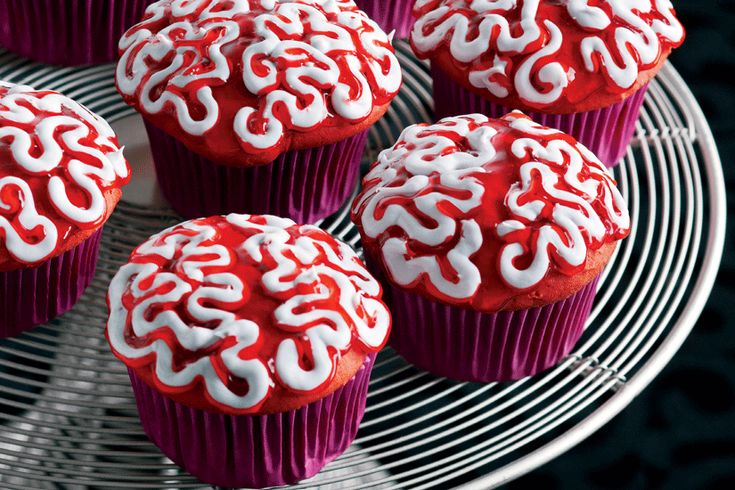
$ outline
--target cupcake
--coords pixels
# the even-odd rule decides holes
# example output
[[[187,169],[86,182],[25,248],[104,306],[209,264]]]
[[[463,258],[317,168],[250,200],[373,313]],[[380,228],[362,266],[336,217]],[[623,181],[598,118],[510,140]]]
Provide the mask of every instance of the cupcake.
[[[314,222],[337,211],[354,191],[369,127],[383,115],[401,86],[401,71],[388,36],[349,0],[286,0],[235,2],[228,0],[205,0],[196,3],[164,0],[150,6],[143,21],[127,32],[120,42],[121,57],[117,70],[117,86],[125,100],[143,115],[148,130],[160,188],[174,209],[187,218],[236,212],[279,215],[301,222]]]
[[[351,445],[363,415],[371,369],[376,353],[384,346],[390,330],[390,314],[381,300],[381,289],[348,246],[316,227],[277,217],[230,214],[185,222],[160,233],[138,247],[111,282],[108,297],[110,315],[106,334],[114,353],[128,368],[142,424],[147,435],[169,458],[206,483],[227,487],[258,487],[289,484],[312,476]]]
[[[369,17],[377,22],[386,33],[393,33],[396,38],[403,39],[407,38],[409,34],[414,21],[412,12],[415,0],[354,0],[358,7],[366,13]]]
[[[414,12],[417,19],[411,34],[411,45],[420,58],[430,59],[434,84],[434,99],[437,118],[470,113],[481,113],[491,117],[499,117],[513,109],[524,110],[538,123],[564,131],[580,141],[609,167],[615,166],[624,155],[634,133],[635,125],[649,82],[663,65],[672,49],[682,44],[685,34],[669,0],[627,2],[601,1],[592,6],[587,2],[555,1],[511,2],[472,2],[466,0],[417,0]]]
[[[119,39],[127,29],[141,19],[145,9],[154,0],[0,0],[0,48],[5,48],[22,56],[44,63],[66,65],[78,65],[113,62],[117,57],[117,44]]]
[[[106,122],[81,105],[56,92],[0,82],[0,338],[12,336],[46,322],[70,309],[77,301],[94,276],[101,230],[121,196],[121,187],[128,182],[130,170],[114,133]]]
[[[518,111],[496,120],[477,114],[444,119],[433,125],[420,124],[406,128],[393,148],[383,151],[364,179],[363,190],[356,199],[351,214],[361,233],[366,256],[379,267],[387,285],[394,321],[391,345],[408,361],[435,374],[463,381],[496,381],[517,379],[546,370],[568,354],[580,337],[595,296],[598,277],[616,248],[616,242],[629,234],[630,220],[626,205],[607,170],[591,152],[567,134],[539,125]]]

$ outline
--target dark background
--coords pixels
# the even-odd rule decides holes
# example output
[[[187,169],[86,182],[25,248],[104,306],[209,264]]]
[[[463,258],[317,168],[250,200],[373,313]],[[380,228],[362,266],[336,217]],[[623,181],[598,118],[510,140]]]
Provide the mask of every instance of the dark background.
[[[712,297],[692,334],[667,368],[630,406],[597,433],[569,452],[536,471],[509,484],[508,489],[658,489],[735,489],[735,279],[735,264],[733,224],[730,220],[722,265]],[[691,87],[709,120],[720,151],[728,191],[735,190],[735,165],[731,164],[735,153],[735,0],[680,0],[673,3],[689,34],[685,44],[671,56],[671,60]],[[728,197],[728,216],[734,216],[735,205],[732,192]]]

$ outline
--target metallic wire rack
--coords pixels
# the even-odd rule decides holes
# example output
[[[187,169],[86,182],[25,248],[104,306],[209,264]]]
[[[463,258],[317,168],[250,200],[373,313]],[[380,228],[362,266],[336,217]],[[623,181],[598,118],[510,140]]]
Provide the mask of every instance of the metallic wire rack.
[[[606,272],[585,334],[572,355],[544,374],[512,383],[480,384],[450,382],[409,366],[389,348],[381,352],[371,382],[366,415],[355,445],[316,477],[293,488],[491,488],[527,472],[571,448],[615,416],[661,371],[691,331],[713,286],[724,243],[725,193],[718,154],[710,131],[698,105],[674,68],[667,64],[650,88],[633,144],[615,174],[630,206],[634,225],[631,236],[619,248]],[[134,247],[150,235],[180,220],[164,206],[122,202],[106,226],[96,280],[73,311],[24,335],[0,342],[0,481],[2,488],[207,488],[163,457],[142,432],[125,370],[112,356],[102,335],[106,319],[105,292],[112,275]],[[0,79],[60,90],[115,123],[135,118],[114,91],[112,65],[76,69],[41,66],[0,51]],[[400,129],[413,122],[431,120],[431,84],[426,65],[414,59],[404,42],[397,46],[405,74],[405,86],[389,112],[372,130],[366,163],[394,141]],[[359,238],[344,209],[320,225],[359,250]]]

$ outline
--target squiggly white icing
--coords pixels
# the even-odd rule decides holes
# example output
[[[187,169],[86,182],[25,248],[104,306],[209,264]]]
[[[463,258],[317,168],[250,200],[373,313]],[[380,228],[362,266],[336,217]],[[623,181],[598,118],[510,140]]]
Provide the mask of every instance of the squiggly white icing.
[[[498,234],[502,237],[529,227],[526,223],[539,223],[533,259],[527,268],[518,268],[515,263],[516,259],[527,253],[528,244],[521,241],[513,241],[502,248],[500,263],[501,272],[505,280],[515,288],[526,289],[538,284],[546,275],[551,265],[550,250],[554,250],[565,262],[573,267],[583,266],[587,258],[590,242],[602,243],[609,232],[599,212],[593,208],[589,195],[604,204],[604,218],[611,221],[614,227],[620,230],[630,229],[630,220],[625,202],[606,170],[592,153],[580,144],[573,146],[563,139],[555,139],[546,144],[538,140],[537,136],[547,136],[556,134],[527,119],[515,119],[510,126],[526,133],[531,137],[517,139],[512,145],[511,152],[519,159],[530,153],[536,161],[525,163],[520,167],[521,181],[513,185],[504,200],[513,218],[498,224]],[[542,214],[547,202],[554,202],[552,220],[548,223]],[[536,175],[540,175],[541,185],[534,188],[543,190],[543,196],[534,195],[531,189]],[[558,182],[563,181],[577,193],[558,188]],[[585,168],[590,174],[584,179],[579,178]]]
[[[271,148],[279,144],[288,130],[307,131],[334,117],[341,117],[349,121],[362,121],[371,114],[375,106],[384,104],[397,93],[401,83],[400,67],[391,49],[389,37],[349,0],[197,0],[164,0],[150,6],[144,20],[128,32],[120,41],[121,57],[117,70],[118,86],[123,95],[136,98],[136,103],[145,114],[157,115],[172,108],[182,129],[192,135],[201,136],[218,124],[223,113],[222,104],[247,104],[242,100],[220,99],[212,91],[239,76],[249,92],[262,98],[262,103],[237,107],[231,129],[248,152]],[[198,118],[192,115],[194,105],[200,114]]]
[[[603,61],[602,65],[612,80],[621,88],[631,87],[638,78],[640,67],[654,64],[660,54],[661,48],[659,38],[663,37],[673,43],[679,42],[683,39],[684,29],[672,13],[673,7],[669,0],[658,0],[654,2],[644,0],[607,1],[613,13],[614,18],[623,22],[624,27],[615,27],[615,46],[609,46],[599,37],[590,36],[582,40],[580,48],[588,71],[595,70],[595,54],[599,54]],[[651,13],[653,9],[664,17],[667,21],[655,20],[650,24],[641,18],[641,14]],[[616,58],[622,58],[622,66],[616,62]]]
[[[590,0],[564,0],[550,4],[537,0],[417,0],[415,10],[418,17],[411,35],[412,43],[420,55],[429,56],[444,44],[454,60],[469,64],[468,81],[474,87],[486,89],[494,96],[502,99],[514,93],[529,105],[544,106],[559,100],[566,90],[572,86],[584,91],[584,82],[574,84],[577,74],[584,69],[591,73],[602,70],[620,91],[633,86],[642,70],[650,68],[657,63],[665,46],[676,46],[684,40],[684,29],[675,17],[670,0],[605,0],[590,6]],[[579,60],[565,58],[561,48],[563,44],[579,42]],[[560,19],[579,25],[576,32],[567,25],[561,26]],[[493,64],[489,66],[486,61],[488,52],[494,55]],[[558,10],[554,19],[548,13],[551,8]],[[547,9],[545,16],[539,13],[540,6]],[[510,20],[518,20],[511,29]]]
[[[375,238],[387,232],[391,227],[398,226],[405,232],[405,236],[386,239],[382,248],[384,262],[398,284],[406,286],[413,284],[421,275],[426,274],[433,285],[442,293],[455,298],[470,297],[477,289],[481,280],[479,271],[469,258],[482,246],[481,230],[475,221],[461,218],[479,207],[484,190],[473,174],[484,171],[483,165],[498,158],[495,148],[486,144],[495,133],[493,128],[485,127],[472,131],[469,123],[486,121],[487,117],[474,115],[461,118],[445,119],[432,126],[414,125],[405,129],[394,146],[380,153],[377,162],[364,179],[370,183],[355,205],[360,211],[360,227],[368,237]],[[439,256],[429,254],[410,257],[408,239],[414,240],[429,247],[439,247],[459,236],[456,245],[446,253],[446,257],[456,273],[457,279],[445,278],[439,267]],[[387,204],[394,195],[411,198],[420,214],[431,219],[429,224],[401,204]],[[464,152],[456,152],[456,141],[442,135],[443,131],[466,136],[471,149]],[[458,217],[448,216],[437,207],[440,202],[451,202],[462,214]],[[449,195],[445,189],[468,193],[464,199]],[[376,212],[380,205],[382,214],[379,218]]]
[[[386,341],[390,323],[388,311],[379,299],[380,287],[364,268],[350,248],[313,226],[296,226],[291,220],[269,216],[259,217],[232,214],[226,217],[186,222],[154,236],[136,250],[112,281],[108,295],[110,307],[108,337],[113,348],[124,360],[133,361],[155,353],[155,376],[166,388],[188,387],[200,375],[208,394],[218,403],[240,411],[261,405],[277,381],[295,392],[308,392],[323,386],[334,374],[339,353],[347,351],[357,342],[370,351],[378,351]],[[248,305],[258,301],[256,291],[250,291],[232,270],[240,259],[254,264],[264,272],[260,281],[266,294],[282,302],[271,314],[276,327],[261,325],[241,317]],[[200,356],[175,370],[173,359],[180,348],[195,353],[229,338],[235,339],[231,347],[213,354]],[[243,396],[233,392],[217,373],[213,364],[218,356],[231,375],[247,382],[249,389]],[[255,342],[261,337],[274,335],[283,337],[274,353],[260,352]],[[219,233],[237,232],[237,249],[225,247]],[[170,328],[177,346],[160,339],[150,342],[150,336]],[[172,305],[181,305],[193,320],[208,327],[201,327],[183,319]],[[307,369],[299,362],[304,351],[311,353],[312,366]],[[332,309],[323,302],[336,296],[338,308]],[[161,305],[169,305],[152,318],[150,312]],[[127,324],[132,330],[133,342],[128,341]],[[156,263],[154,257],[163,257],[166,263]],[[206,274],[213,266],[218,272]],[[217,307],[204,307],[216,302]]]
[[[512,288],[525,289],[538,285],[553,265],[552,250],[571,267],[583,265],[591,248],[597,248],[613,234],[630,228],[626,205],[605,168],[593,154],[558,131],[542,127],[519,113],[511,113],[498,121],[478,114],[444,119],[433,125],[415,125],[405,129],[394,146],[382,152],[363,182],[365,188],[353,206],[353,215],[369,248],[372,243],[379,248],[381,260],[396,283],[405,287],[415,287],[423,275],[441,297],[460,301],[472,298],[483,285],[483,272],[477,265],[496,263],[491,259],[479,260],[491,247],[483,241],[496,233],[495,239],[506,242],[500,249],[499,274]],[[508,188],[497,188],[499,180],[492,173],[508,172],[508,165],[516,165],[519,179]],[[494,203],[504,202],[508,219],[495,223],[487,217],[482,204],[487,201],[488,210],[494,209]],[[530,231],[532,237],[537,234],[536,247],[531,247],[517,231]],[[534,255],[527,268],[518,267],[515,260],[530,253]],[[549,221],[543,211],[549,204],[555,207]],[[537,188],[537,174],[544,195],[536,196]]]
[[[17,192],[20,209],[14,210],[8,202],[0,199],[0,226],[5,232],[5,246],[12,257],[21,262],[32,263],[43,261],[52,255],[71,224],[81,228],[97,225],[108,213],[104,192],[106,188],[123,185],[129,175],[129,169],[113,131],[105,121],[72,100],[58,93],[47,91],[36,91],[30,87],[0,82],[0,148],[5,147],[9,149],[10,160],[0,170],[0,197],[11,187]],[[64,221],[57,223],[48,216],[49,209],[42,210],[37,203],[47,200],[52,204],[56,221],[60,217]],[[70,193],[83,191],[88,201],[85,205],[70,197]],[[42,180],[43,187],[27,185],[31,178]],[[19,230],[13,224],[13,214],[18,213]],[[32,230],[39,226],[42,232],[37,237]]]

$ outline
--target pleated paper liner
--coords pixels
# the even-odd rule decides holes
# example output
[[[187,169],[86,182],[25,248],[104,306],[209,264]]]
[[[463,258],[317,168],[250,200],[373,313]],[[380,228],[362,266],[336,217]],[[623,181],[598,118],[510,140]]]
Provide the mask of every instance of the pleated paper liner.
[[[605,108],[592,111],[567,114],[549,114],[523,111],[537,123],[560,130],[572,136],[594,153],[608,168],[616,166],[624,155],[635,133],[635,127],[647,90],[645,86],[623,101]],[[438,69],[432,67],[433,89],[436,119],[451,116],[478,113],[494,118],[499,118],[513,110],[512,108],[490,101],[464,88]]]
[[[81,296],[94,277],[102,228],[76,247],[34,268],[27,268],[4,272],[0,272],[0,338],[15,336],[36,326],[47,322],[71,309]]]
[[[158,181],[164,196],[178,213],[189,219],[230,213],[269,214],[289,218],[300,224],[313,223],[336,212],[351,195],[356,186],[361,161],[367,141],[367,131],[333,144],[317,148],[285,152],[270,164],[247,167],[236,167],[217,164],[192,152],[183,144],[151,124],[146,123],[154,159]]]
[[[537,308],[514,311],[505,311],[489,314],[440,303],[392,286],[391,296],[393,327],[389,343],[407,361],[433,374],[461,381],[478,381],[485,382],[515,380],[539,373],[553,366],[570,353],[582,334],[593,304],[598,280],[596,279],[568,299]]]
[[[0,5],[0,46],[28,58],[48,64],[71,65],[96,64],[117,60],[119,40],[127,29],[141,20],[147,6],[156,0],[1,0]]]
[[[355,0],[355,2],[361,10],[365,12],[372,20],[376,21],[385,32],[389,34],[393,31],[395,31],[394,39],[407,39],[414,22],[412,11],[415,0]]]
[[[257,416],[234,416],[193,409],[173,401],[148,385],[130,368],[129,373],[143,428],[150,439],[170,459],[203,482],[224,487],[238,487],[257,488],[294,483],[314,476],[328,463],[343,453],[354,440],[364,413],[371,370],[375,359],[375,354],[368,356],[364,365],[349,382],[325,398],[288,412]]]

